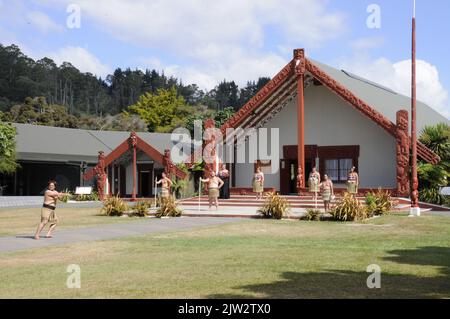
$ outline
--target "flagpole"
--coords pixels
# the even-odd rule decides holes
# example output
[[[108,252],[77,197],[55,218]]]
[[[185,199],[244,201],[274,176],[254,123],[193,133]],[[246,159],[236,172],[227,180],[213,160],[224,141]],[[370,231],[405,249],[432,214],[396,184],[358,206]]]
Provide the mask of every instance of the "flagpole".
[[[412,27],[412,63],[411,100],[411,132],[412,154],[412,169],[411,174],[412,180],[411,199],[411,203],[410,216],[420,216],[420,208],[418,204],[418,195],[419,197],[418,188],[417,165],[417,141],[416,118],[416,1],[414,0],[413,10]]]

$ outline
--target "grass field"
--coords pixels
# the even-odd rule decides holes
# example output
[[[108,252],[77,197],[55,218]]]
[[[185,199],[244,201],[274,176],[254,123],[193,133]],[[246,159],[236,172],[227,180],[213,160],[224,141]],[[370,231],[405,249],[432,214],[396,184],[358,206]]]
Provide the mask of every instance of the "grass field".
[[[201,298],[450,298],[450,217],[433,217],[409,218],[405,216],[394,215],[383,217],[358,224],[352,223],[252,220],[193,230],[68,245],[64,246],[0,254],[0,298],[7,298]],[[67,276],[66,269],[69,264],[78,264],[81,268],[81,289],[67,289],[66,284]],[[366,269],[371,263],[381,266],[381,289],[367,289],[366,282],[368,275]]]
[[[34,234],[40,221],[40,208],[2,208],[0,211],[0,236],[5,236],[21,234]],[[127,222],[139,219],[137,218],[107,217],[100,215],[100,208],[57,208],[57,215],[60,221],[60,226],[56,229],[65,229],[90,226],[111,223]],[[44,235],[48,228],[48,225],[41,234]]]

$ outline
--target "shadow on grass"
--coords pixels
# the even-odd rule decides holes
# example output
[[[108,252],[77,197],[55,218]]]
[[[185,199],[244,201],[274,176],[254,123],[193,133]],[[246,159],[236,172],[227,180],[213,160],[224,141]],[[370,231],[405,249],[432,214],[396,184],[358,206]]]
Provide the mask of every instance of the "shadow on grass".
[[[384,257],[387,261],[415,266],[424,266],[439,267],[439,276],[423,276],[407,274],[396,274],[383,272],[383,267],[381,263],[381,289],[369,289],[366,284],[367,279],[370,274],[364,271],[359,272],[340,270],[302,273],[298,272],[281,272],[281,280],[276,282],[252,285],[239,286],[234,288],[245,292],[234,294],[212,294],[208,298],[290,298],[390,298],[450,298],[450,247],[422,247],[414,250],[398,250],[388,251],[394,256]]]

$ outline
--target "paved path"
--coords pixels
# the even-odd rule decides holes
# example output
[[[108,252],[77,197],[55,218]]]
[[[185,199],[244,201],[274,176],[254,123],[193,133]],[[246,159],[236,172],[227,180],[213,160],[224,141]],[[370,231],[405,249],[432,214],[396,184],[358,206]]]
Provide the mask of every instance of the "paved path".
[[[31,207],[41,207],[43,202],[43,196],[0,196],[0,209],[16,208],[20,207],[24,208]],[[65,203],[58,201],[58,208],[73,207],[71,208],[86,207],[101,207],[102,203],[100,202],[71,202]]]
[[[67,230],[56,230],[52,239],[43,237],[39,240],[34,240],[31,234],[23,234],[12,237],[0,237],[0,253],[27,249],[68,244],[87,241],[105,240],[129,236],[190,229],[200,227],[219,225],[232,222],[240,221],[242,219],[236,218],[223,218],[217,217],[213,218],[203,217],[192,218],[186,217],[178,218],[165,218],[161,219],[153,218],[148,218],[142,221],[82,228]],[[41,233],[45,236],[45,231]]]

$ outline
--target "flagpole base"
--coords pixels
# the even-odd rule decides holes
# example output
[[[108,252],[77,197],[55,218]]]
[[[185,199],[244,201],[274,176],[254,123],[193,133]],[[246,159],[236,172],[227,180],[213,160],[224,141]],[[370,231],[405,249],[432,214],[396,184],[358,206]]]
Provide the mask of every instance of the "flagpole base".
[[[420,217],[421,215],[421,211],[420,207],[411,207],[410,210],[409,217]]]

